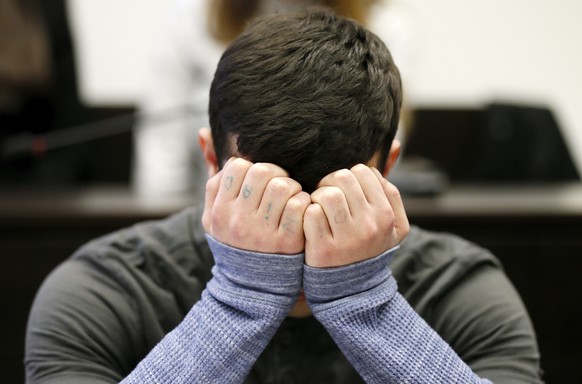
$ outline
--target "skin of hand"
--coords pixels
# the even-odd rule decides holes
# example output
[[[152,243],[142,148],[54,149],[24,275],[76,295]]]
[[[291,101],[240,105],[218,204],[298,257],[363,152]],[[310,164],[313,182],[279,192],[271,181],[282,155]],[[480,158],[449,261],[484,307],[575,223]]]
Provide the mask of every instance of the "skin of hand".
[[[384,178],[377,169],[359,163],[349,170],[345,169],[339,170],[328,175],[321,180],[316,191],[311,194],[312,203],[305,212],[304,218],[305,248],[305,261],[308,266],[322,268],[343,266],[372,258],[399,244],[409,232],[410,227],[398,189]]]
[[[305,248],[303,225],[304,213],[311,202],[310,195],[302,191],[301,185],[289,177],[286,171],[274,164],[250,162],[241,158],[231,158],[225,165],[222,170],[208,180],[206,187],[205,206],[202,221],[204,229],[217,240],[236,248],[262,253],[293,254],[302,253]]]

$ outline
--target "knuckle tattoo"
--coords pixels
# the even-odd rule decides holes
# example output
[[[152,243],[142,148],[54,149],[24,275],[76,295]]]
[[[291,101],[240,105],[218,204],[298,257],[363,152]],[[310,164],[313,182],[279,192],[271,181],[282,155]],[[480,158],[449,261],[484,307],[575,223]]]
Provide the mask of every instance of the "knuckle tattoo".
[[[270,219],[270,216],[269,216],[271,212],[272,208],[272,202],[269,202],[267,207],[267,211],[264,217],[266,221]]]
[[[296,233],[295,232],[295,225],[297,222],[298,221],[291,218],[287,218],[283,224],[282,227],[284,229],[288,232],[292,234]]]
[[[347,220],[347,214],[345,210],[343,209],[339,209],[334,216],[334,222],[338,224],[344,224]]]
[[[242,194],[244,199],[248,199],[251,196],[252,192],[252,188],[245,184],[245,185],[243,189]]]
[[[233,184],[234,178],[233,176],[228,176],[225,178],[224,185],[225,189],[228,191],[232,188]]]

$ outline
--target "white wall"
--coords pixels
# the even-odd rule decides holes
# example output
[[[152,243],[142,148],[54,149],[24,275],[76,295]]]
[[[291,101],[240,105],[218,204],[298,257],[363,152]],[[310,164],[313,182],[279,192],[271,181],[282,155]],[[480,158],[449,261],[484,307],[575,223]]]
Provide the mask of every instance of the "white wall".
[[[145,77],[145,62],[156,31],[160,24],[164,6],[170,0],[69,0],[68,5],[77,56],[81,95],[86,102],[93,105],[108,104],[134,104],[139,96]]]
[[[493,100],[545,103],[554,110],[578,165],[582,169],[582,25],[582,0],[401,0],[415,29],[414,68],[409,94],[412,104],[448,106],[478,106]],[[148,47],[161,18],[160,14],[169,0],[74,0],[69,3],[80,63],[81,89],[83,97],[91,104],[134,103],[139,96],[144,78],[144,64]]]
[[[495,99],[530,102],[540,102],[549,105],[554,111],[578,165],[582,170],[582,41],[582,0],[407,0],[414,11],[419,27],[419,55],[414,81],[413,104],[459,105],[479,105]]]

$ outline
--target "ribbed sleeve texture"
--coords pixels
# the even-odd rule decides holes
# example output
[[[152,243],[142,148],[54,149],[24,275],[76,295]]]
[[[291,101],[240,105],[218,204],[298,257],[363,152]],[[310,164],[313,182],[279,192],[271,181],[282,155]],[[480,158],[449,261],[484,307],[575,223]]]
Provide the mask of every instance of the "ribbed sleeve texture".
[[[216,264],[213,270],[214,277],[209,283],[200,300],[191,310],[182,322],[160,342],[122,383],[238,383],[242,382],[292,307],[301,288],[304,254],[286,255],[262,254],[244,251],[221,244],[211,237],[207,236]]]
[[[345,355],[367,383],[491,383],[487,380],[478,378],[439,335],[418,315],[397,291],[397,285],[388,266],[396,247],[375,258],[344,267],[324,269],[304,267],[304,288],[307,299],[315,316],[324,326]]]
[[[395,249],[390,250],[375,258],[344,267],[321,269],[304,266],[304,254],[288,255],[261,254],[233,248],[207,236],[216,264],[213,270],[213,277],[199,301],[180,324],[161,341],[122,383],[239,383],[243,381],[287,314],[292,308],[303,283],[306,296],[316,318],[322,323],[349,360],[367,383],[490,383],[477,377],[471,370],[439,336],[422,320],[397,291],[397,286],[388,266]]]

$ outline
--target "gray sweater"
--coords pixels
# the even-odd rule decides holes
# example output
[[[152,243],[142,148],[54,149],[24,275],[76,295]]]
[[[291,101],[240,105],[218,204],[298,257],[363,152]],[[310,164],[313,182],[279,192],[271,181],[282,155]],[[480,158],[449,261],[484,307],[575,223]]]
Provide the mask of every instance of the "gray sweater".
[[[128,383],[328,382],[336,383],[370,382],[385,383],[464,383],[492,381],[496,383],[539,383],[539,358],[533,329],[522,303],[493,256],[481,248],[451,235],[433,234],[414,228],[399,249],[351,266],[329,269],[314,269],[303,265],[303,255],[267,255],[242,251],[206,238],[199,222],[201,210],[190,209],[163,221],[140,224],[89,243],[52,273],[41,288],[31,312],[27,336],[26,365],[28,383],[114,383],[124,379]],[[307,319],[284,319],[302,285],[315,315]]]

